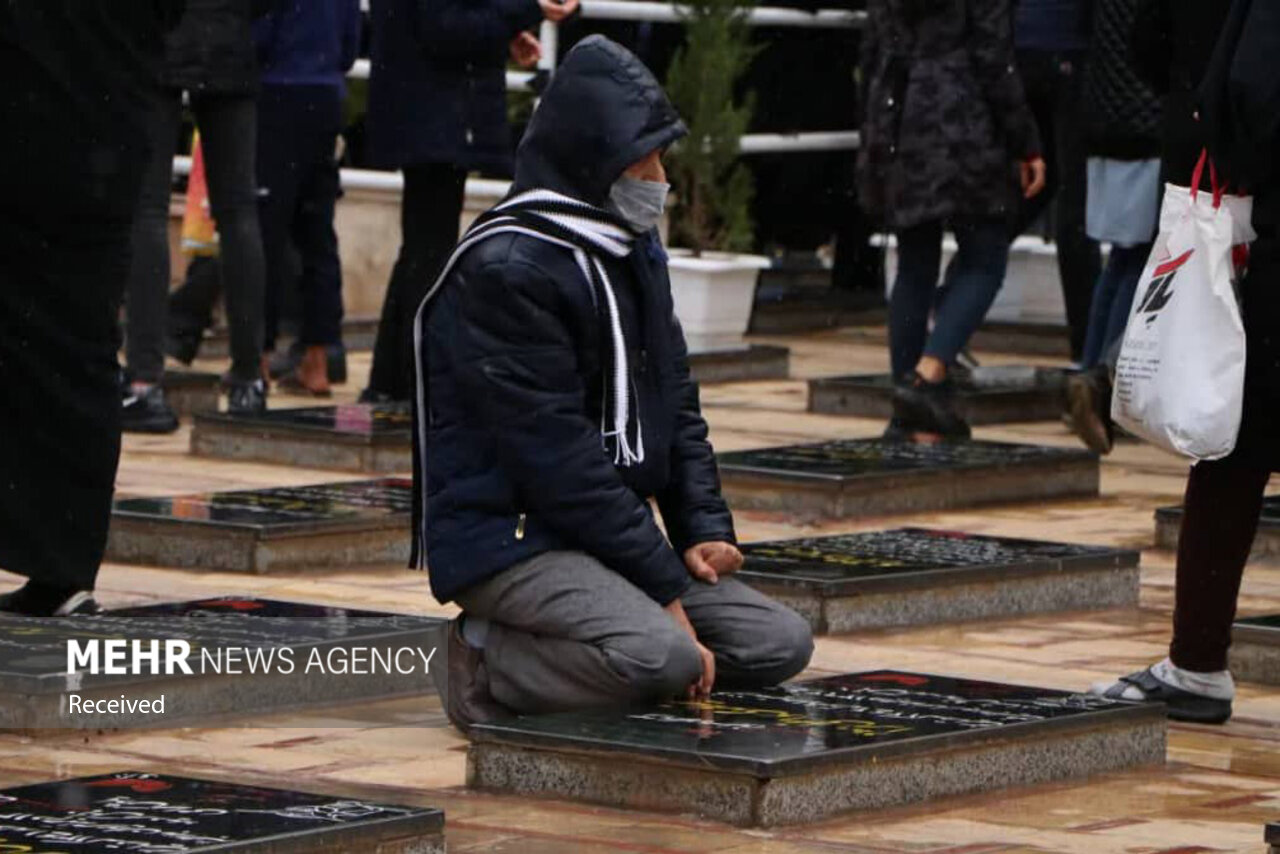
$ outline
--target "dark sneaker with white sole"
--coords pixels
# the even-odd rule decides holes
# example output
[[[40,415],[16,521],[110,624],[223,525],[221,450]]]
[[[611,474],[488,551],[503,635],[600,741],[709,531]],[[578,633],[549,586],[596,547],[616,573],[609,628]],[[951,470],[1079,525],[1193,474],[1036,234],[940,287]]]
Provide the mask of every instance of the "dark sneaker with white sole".
[[[1233,709],[1231,700],[1214,698],[1188,691],[1161,681],[1149,668],[1121,678],[1100,694],[1113,699],[1130,699],[1126,695],[1132,687],[1142,694],[1143,701],[1165,703],[1168,718],[1177,721],[1208,724],[1223,724],[1231,717]]]
[[[267,395],[266,384],[262,379],[251,381],[230,380],[225,384],[228,390],[229,402],[228,409],[230,413],[252,415],[264,413],[267,408],[266,401]]]
[[[157,434],[174,433],[179,427],[178,417],[168,402],[162,385],[154,384],[141,391],[135,391],[127,384],[122,391],[122,429],[126,432]]]
[[[8,613],[36,617],[88,616],[100,613],[100,609],[91,591],[62,591],[29,582],[23,587],[0,596],[0,613]]]

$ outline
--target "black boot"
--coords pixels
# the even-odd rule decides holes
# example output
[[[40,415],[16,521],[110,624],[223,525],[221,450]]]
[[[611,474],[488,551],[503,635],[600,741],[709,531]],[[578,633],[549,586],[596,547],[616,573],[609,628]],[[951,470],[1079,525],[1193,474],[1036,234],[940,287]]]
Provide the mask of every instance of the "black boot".
[[[37,617],[68,616],[80,616],[98,614],[100,610],[90,591],[78,590],[29,580],[22,588],[0,596],[0,612]]]
[[[969,426],[959,414],[955,406],[953,385],[948,379],[938,383],[929,383],[919,373],[914,373],[895,388],[894,399],[895,416],[903,425],[914,427],[914,432],[931,433],[947,439],[968,439],[972,436]]]
[[[122,394],[122,429],[126,432],[157,434],[172,433],[178,429],[179,421],[174,411],[167,401],[163,388],[160,384],[154,384],[147,387],[145,391],[135,392],[131,385],[125,385]]]

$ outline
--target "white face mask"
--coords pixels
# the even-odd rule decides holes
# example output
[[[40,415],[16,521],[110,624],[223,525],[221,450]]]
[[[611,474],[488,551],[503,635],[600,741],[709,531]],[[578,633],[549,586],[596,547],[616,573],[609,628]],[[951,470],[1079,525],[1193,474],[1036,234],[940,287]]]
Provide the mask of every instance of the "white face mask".
[[[665,202],[670,190],[670,185],[666,183],[636,179],[623,174],[610,188],[610,201],[620,215],[638,232],[647,232],[656,227],[665,211]]]

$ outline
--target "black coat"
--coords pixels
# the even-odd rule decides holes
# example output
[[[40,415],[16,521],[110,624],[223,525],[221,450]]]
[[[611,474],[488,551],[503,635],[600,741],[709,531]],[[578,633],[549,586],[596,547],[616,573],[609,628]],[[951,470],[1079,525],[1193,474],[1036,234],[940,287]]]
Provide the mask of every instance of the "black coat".
[[[1243,424],[1235,458],[1280,472],[1280,163],[1280,74],[1280,0],[1237,0],[1232,5],[1200,89],[1201,112],[1210,151],[1227,181],[1254,196],[1253,223],[1258,235],[1251,251],[1249,271],[1241,289],[1248,351]]]
[[[1041,153],[1037,129],[1015,69],[1009,0],[869,0],[862,66],[866,87],[862,145],[858,154],[860,200],[868,213],[896,229],[955,215],[1002,216],[1010,214],[1018,200],[1016,162]]]
[[[683,335],[674,314],[665,252],[652,232],[625,259],[606,259],[628,345],[645,453],[644,462],[620,469],[605,455],[601,434],[602,355],[609,334],[572,252],[531,237],[505,234],[488,238],[464,255],[425,311],[427,434],[425,489],[429,497],[426,531],[427,556],[433,592],[441,602],[539,552],[569,549],[589,553],[664,604],[682,594],[691,580],[679,552],[702,540],[734,541],[732,518],[720,495],[718,470],[689,370]],[[571,50],[548,89],[517,153],[515,191],[543,187],[601,206],[612,183],[628,165],[681,137],[685,129],[656,81],[633,56],[602,37],[592,37]],[[656,497],[671,543],[660,532],[647,501]]]
[[[252,30],[252,20],[269,9],[270,0],[186,0],[185,13],[178,24],[168,35],[165,42],[167,84],[175,89],[214,94],[252,94],[258,89],[258,68]]]
[[[1132,50],[1137,70],[1155,93],[1164,97],[1161,155],[1163,181],[1185,186],[1189,185],[1198,157],[1207,142],[1203,124],[1196,117],[1199,99],[1197,91],[1206,71],[1229,7],[1223,0],[1140,0],[1132,35]],[[1203,182],[1204,189],[1211,189],[1207,173]]]
[[[1154,159],[1160,155],[1163,102],[1142,74],[1132,48],[1133,36],[1141,0],[1096,0],[1093,4],[1093,25],[1090,52],[1084,84],[1081,115],[1085,118],[1086,149],[1089,155],[1124,160]]]
[[[507,118],[505,73],[509,43],[520,31],[535,28],[543,17],[537,0],[372,0],[371,74],[368,119],[371,161],[379,167],[395,169],[414,164],[441,163],[499,172],[510,169],[511,135]]]

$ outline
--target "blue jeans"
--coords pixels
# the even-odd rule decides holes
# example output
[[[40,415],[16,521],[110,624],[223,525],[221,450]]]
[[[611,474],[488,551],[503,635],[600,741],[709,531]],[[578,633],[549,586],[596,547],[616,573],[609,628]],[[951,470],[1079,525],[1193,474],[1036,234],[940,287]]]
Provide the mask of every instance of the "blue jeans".
[[[943,228],[942,220],[929,222],[898,231],[898,271],[890,301],[890,345],[892,369],[895,377],[910,375],[922,356],[930,356],[950,365],[983,321],[1003,283],[1008,259],[1009,227],[1002,219],[958,218],[951,224],[960,248],[949,269],[947,288],[936,295],[940,269]],[[931,310],[936,318],[932,333],[928,327]]]
[[[1092,301],[1089,324],[1081,364],[1083,369],[1090,369],[1109,359],[1109,354],[1124,335],[1138,282],[1153,245],[1148,243],[1130,247],[1113,246],[1106,265],[1099,278]]]

